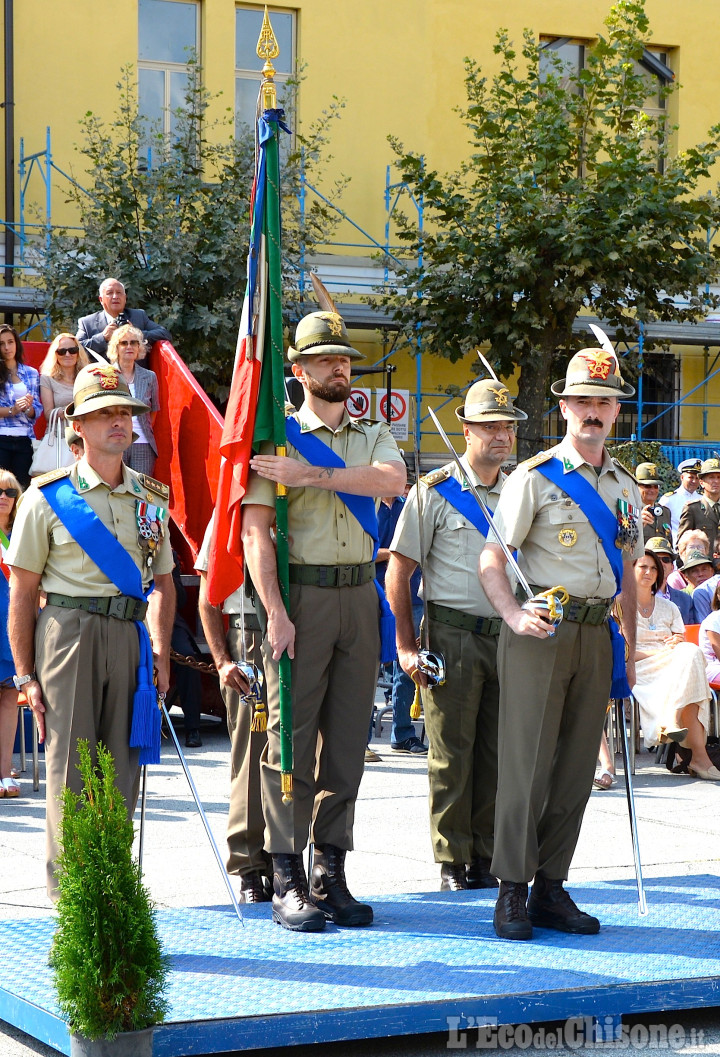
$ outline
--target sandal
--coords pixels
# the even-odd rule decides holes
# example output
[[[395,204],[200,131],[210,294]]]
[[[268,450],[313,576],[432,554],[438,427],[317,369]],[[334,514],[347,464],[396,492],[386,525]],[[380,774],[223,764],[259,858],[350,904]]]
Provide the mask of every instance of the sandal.
[[[13,777],[1,779],[1,783],[3,788],[3,795],[8,798],[15,798],[19,796],[20,792],[20,786]]]
[[[594,788],[603,791],[610,789],[615,783],[616,779],[614,774],[608,770],[604,770],[596,775],[593,781]]]

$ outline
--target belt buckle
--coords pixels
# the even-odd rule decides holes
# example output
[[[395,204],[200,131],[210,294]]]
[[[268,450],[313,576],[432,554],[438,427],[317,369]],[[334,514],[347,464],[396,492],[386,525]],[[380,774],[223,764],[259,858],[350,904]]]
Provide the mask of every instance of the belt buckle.
[[[585,604],[589,606],[595,606],[604,603],[604,599],[597,597],[590,597],[585,600]]]
[[[107,614],[109,617],[113,617],[117,619],[125,619],[126,617],[127,600],[125,596],[119,595],[110,598],[108,603]]]
[[[100,605],[101,599],[94,597],[96,598],[89,598],[86,603],[87,607],[87,612],[94,614],[98,614],[100,611]]]
[[[353,567],[345,566],[337,567],[336,578],[336,586],[338,587],[353,586]]]

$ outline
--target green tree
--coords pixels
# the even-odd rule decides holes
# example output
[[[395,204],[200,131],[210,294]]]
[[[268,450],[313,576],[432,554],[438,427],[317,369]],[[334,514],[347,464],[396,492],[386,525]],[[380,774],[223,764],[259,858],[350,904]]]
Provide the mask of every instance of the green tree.
[[[458,171],[441,176],[424,158],[392,140],[401,175],[416,199],[424,202],[425,232],[419,231],[415,214],[400,216],[398,236],[411,250],[397,273],[396,295],[386,298],[409,341],[420,332],[423,349],[455,361],[478,345],[489,343],[493,365],[505,376],[520,368],[518,405],[530,414],[519,435],[519,456],[526,457],[542,444],[542,418],[549,382],[562,371],[571,351],[596,339],[572,337],[573,320],[584,310],[616,325],[619,340],[637,341],[639,321],[699,319],[713,299],[699,297],[697,288],[717,277],[719,252],[705,237],[720,215],[715,195],[696,191],[718,157],[720,125],[710,130],[707,142],[672,157],[672,132],[665,116],[649,116],[643,109],[651,87],[640,65],[650,28],[641,0],[619,0],[605,21],[606,31],[587,51],[585,69],[571,74],[527,30],[518,56],[505,31],[499,30],[494,48],[501,69],[489,81],[471,58],[464,63],[468,104],[459,113],[469,133],[469,152]],[[666,99],[676,88],[660,89]]]
[[[128,289],[128,304],[142,308],[171,331],[178,351],[206,390],[221,401],[227,396],[245,287],[249,231],[249,209],[254,167],[254,130],[235,140],[232,112],[212,122],[207,113],[213,98],[203,86],[201,67],[191,59],[185,105],[174,113],[171,142],[139,114],[135,74],[131,65],[124,68],[118,87],[120,103],[110,122],[89,111],[81,121],[82,141],[78,148],[84,173],[69,195],[79,214],[82,231],[54,230],[40,269],[54,326],[74,330],[78,317],[94,310],[100,279],[109,275],[120,278]],[[334,222],[331,209],[314,197],[302,216],[298,198],[302,165],[309,176],[326,163],[329,127],[344,105],[336,99],[304,132],[289,136],[282,170],[284,301],[287,307],[297,296],[297,272],[300,256],[328,237]],[[343,181],[338,181],[326,192],[331,200],[342,191]],[[288,112],[292,113],[296,81],[288,92]]]

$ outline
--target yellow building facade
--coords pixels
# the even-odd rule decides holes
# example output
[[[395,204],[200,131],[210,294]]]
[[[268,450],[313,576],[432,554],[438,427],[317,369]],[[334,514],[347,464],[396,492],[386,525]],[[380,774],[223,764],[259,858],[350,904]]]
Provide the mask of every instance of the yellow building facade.
[[[345,222],[321,259],[320,271],[342,296],[344,286],[367,292],[379,273],[368,257],[385,240],[387,168],[394,160],[387,136],[396,136],[407,148],[424,153],[430,166],[450,171],[461,159],[466,143],[466,131],[452,107],[464,104],[463,59],[470,55],[490,74],[494,68],[493,46],[497,29],[504,26],[518,43],[526,26],[540,38],[583,45],[595,39],[609,10],[609,0],[544,0],[372,0],[295,0],[294,4],[274,3],[269,10],[283,50],[276,63],[280,76],[300,62],[305,70],[299,97],[299,119],[309,123],[336,95],[346,102],[342,118],[333,126],[326,186],[341,174],[351,178],[340,205],[369,238]],[[261,63],[252,60],[262,7],[230,0],[57,0],[13,0],[12,9],[14,66],[14,116],[15,224],[19,223],[20,185],[17,173],[22,138],[26,155],[44,151],[49,126],[54,164],[81,184],[88,181],[74,147],[80,138],[79,120],[90,110],[107,120],[115,113],[120,69],[129,62],[139,68],[141,91],[152,114],[177,101],[181,86],[184,49],[189,43],[200,54],[206,87],[217,95],[216,112],[247,109]],[[720,6],[710,0],[698,0],[689,8],[672,0],[647,0],[654,52],[660,53],[682,86],[670,103],[678,150],[703,140],[712,124],[720,120],[720,67],[716,59]],[[677,416],[676,430],[687,440],[720,440],[720,410],[686,409]],[[461,386],[471,378],[470,362],[452,365],[424,356],[421,388],[435,394],[449,383]],[[672,353],[681,359],[680,391],[701,385],[719,349],[675,348]],[[46,189],[37,170],[23,188],[25,221],[45,218]],[[366,329],[353,335],[373,363],[381,357],[393,336]],[[51,222],[71,223],[62,175],[52,173]],[[395,354],[395,386],[414,389],[417,379],[416,364],[406,352]],[[712,381],[692,399],[720,403],[720,382]],[[28,282],[18,271],[15,286]]]

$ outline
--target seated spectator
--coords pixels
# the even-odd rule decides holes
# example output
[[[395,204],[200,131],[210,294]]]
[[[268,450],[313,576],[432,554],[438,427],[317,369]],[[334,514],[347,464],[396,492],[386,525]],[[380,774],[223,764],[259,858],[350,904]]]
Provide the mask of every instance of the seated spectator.
[[[680,539],[677,549],[677,558],[678,568],[668,576],[668,585],[679,590],[685,590],[688,586],[688,582],[680,570],[683,562],[689,550],[699,551],[707,555],[710,555],[710,546],[707,534],[701,530],[692,529],[686,531]]]
[[[39,374],[37,370],[24,364],[22,342],[17,332],[11,325],[0,325],[0,466],[14,474],[24,489],[30,482],[30,470],[33,456],[34,420],[43,412],[39,394]]]
[[[105,278],[101,284],[99,290],[99,299],[102,305],[102,310],[79,319],[76,338],[95,359],[107,358],[109,342],[118,327],[124,324],[131,324],[142,332],[143,339],[150,344],[160,340],[171,340],[170,332],[150,319],[143,309],[126,309],[126,293],[124,285],[118,280],[113,278]]]
[[[720,681],[720,579],[713,592],[711,613],[701,622],[699,633],[699,646],[705,657],[708,680],[712,683]]]
[[[679,609],[685,625],[696,623],[695,614],[692,595],[684,590],[678,590],[667,585],[667,578],[674,565],[675,555],[667,539],[663,537],[654,537],[646,541],[645,548],[645,553],[654,553],[661,561],[663,572],[663,580],[657,592],[658,595],[674,603]]]
[[[52,410],[58,408],[64,418],[64,408],[72,401],[74,381],[78,371],[88,364],[89,360],[87,354],[73,335],[66,333],[59,333],[51,344],[40,368],[40,397],[45,416],[48,420]]]
[[[153,476],[157,453],[157,448],[153,431],[154,420],[159,409],[159,401],[157,377],[153,372],[138,365],[137,361],[142,343],[142,332],[128,323],[115,330],[110,340],[108,351],[108,360],[116,365],[128,385],[133,396],[150,407],[150,412],[133,417],[133,430],[137,434],[137,438],[123,456],[124,462],[137,471]]]
[[[2,569],[0,573],[0,798],[16,798],[20,792],[20,787],[12,770],[12,755],[17,726],[18,708],[17,702],[18,694],[12,678],[16,674],[9,644],[7,623],[9,602],[8,571],[4,564],[4,558],[11,533],[21,489],[18,480],[10,473],[0,468],[0,565]]]
[[[696,622],[702,622],[711,611],[713,593],[719,577],[713,574],[713,566],[710,558],[700,552],[690,550],[687,554],[681,570],[683,574],[688,581],[692,596]]]
[[[700,778],[720,781],[720,770],[714,767],[706,750],[710,693],[703,654],[699,647],[685,641],[684,625],[677,606],[656,594],[663,577],[662,565],[656,554],[648,553],[634,563],[637,594],[636,682],[632,689],[639,706],[645,743],[650,746],[673,740],[692,751],[692,759],[689,765],[690,773]]]

